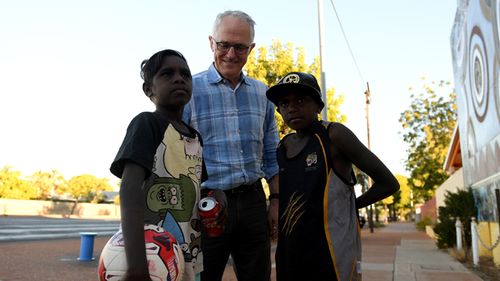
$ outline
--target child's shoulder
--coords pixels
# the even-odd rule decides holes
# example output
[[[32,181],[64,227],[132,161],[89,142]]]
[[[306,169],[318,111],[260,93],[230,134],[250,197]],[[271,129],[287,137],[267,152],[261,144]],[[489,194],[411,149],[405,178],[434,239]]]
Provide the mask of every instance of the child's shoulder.
[[[144,111],[145,112],[141,112],[137,114],[134,118],[135,119],[152,119],[156,118],[155,114],[154,112],[150,112]]]
[[[155,126],[162,124],[166,126],[171,122],[165,117],[155,112],[141,112],[134,117],[130,123],[131,125],[144,126],[144,125]]]
[[[288,133],[288,134],[282,137],[278,144],[278,147],[282,146],[284,144],[290,140],[290,136],[294,135],[295,134],[297,133],[293,132],[292,133]]]
[[[343,124],[339,122],[327,122],[327,131],[330,141],[334,144],[338,144],[342,143],[347,144],[351,143],[357,139],[355,135],[348,127]]]
[[[168,118],[168,117],[161,113],[157,112],[156,112],[145,111],[138,114],[137,114],[136,118],[150,119],[154,120],[158,120],[162,122],[165,122],[170,123],[170,121]]]
[[[346,130],[349,131],[349,129],[343,124],[339,122],[331,121],[333,122],[327,121],[321,121],[322,126],[330,132],[334,132],[341,133]]]

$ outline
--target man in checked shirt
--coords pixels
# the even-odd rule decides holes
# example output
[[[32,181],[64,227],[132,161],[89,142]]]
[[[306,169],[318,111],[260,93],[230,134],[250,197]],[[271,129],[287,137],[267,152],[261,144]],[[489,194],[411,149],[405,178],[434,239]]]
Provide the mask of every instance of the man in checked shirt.
[[[226,196],[228,213],[224,233],[218,237],[210,237],[202,234],[202,250],[204,254],[204,269],[201,275],[202,281],[220,281],[230,254],[233,258],[236,275],[239,281],[269,281],[271,269],[270,256],[270,238],[276,237],[278,220],[278,167],[276,157],[276,148],[279,140],[274,117],[275,106],[267,100],[265,93],[267,89],[266,85],[243,74],[242,70],[250,52],[254,47],[254,22],[250,16],[240,11],[225,11],[217,16],[209,41],[214,57],[214,61],[207,70],[193,76],[193,95],[189,104],[185,107],[183,120],[200,132],[204,141],[203,155],[208,174],[208,180],[203,183],[202,188],[223,190]],[[266,179],[271,193],[268,206],[261,182],[262,177]]]

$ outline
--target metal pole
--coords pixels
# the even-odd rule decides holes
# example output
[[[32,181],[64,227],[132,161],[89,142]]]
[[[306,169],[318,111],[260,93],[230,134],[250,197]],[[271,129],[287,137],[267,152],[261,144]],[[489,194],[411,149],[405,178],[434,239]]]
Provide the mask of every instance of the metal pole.
[[[497,219],[499,223],[500,221],[500,189],[495,189],[496,200],[497,204]]]
[[[371,95],[369,84],[367,81],[367,90],[365,91],[366,111],[367,129],[367,146],[369,150],[371,148],[370,139],[370,131],[369,112],[369,107]]]
[[[319,36],[320,58],[320,63],[321,83],[321,87],[322,99],[325,105],[325,106],[322,111],[322,119],[326,121],[328,120],[327,111],[328,106],[327,102],[326,91],[326,75],[324,71],[323,70],[323,50],[324,44],[323,37],[324,39],[323,22],[323,18],[322,7],[323,5],[322,0],[318,0],[318,14]]]
[[[410,221],[414,221],[413,206],[413,192],[414,191],[410,190]]]
[[[462,250],[462,224],[459,218],[457,216],[455,225],[456,229],[456,241],[457,247],[456,245],[457,250]]]
[[[476,267],[479,265],[479,255],[477,230],[477,225],[474,217],[472,217],[471,220],[471,234],[472,238],[471,239],[473,258],[473,266]]]
[[[367,127],[367,145],[368,149],[371,149],[370,134],[369,110],[370,99],[370,95],[371,95],[368,82],[367,83],[367,89],[364,94],[365,94],[365,101],[366,103],[365,108]],[[369,220],[370,232],[372,233],[374,232],[373,211],[373,204],[369,206]],[[368,177],[368,187],[369,189],[372,185],[372,181],[370,177]]]

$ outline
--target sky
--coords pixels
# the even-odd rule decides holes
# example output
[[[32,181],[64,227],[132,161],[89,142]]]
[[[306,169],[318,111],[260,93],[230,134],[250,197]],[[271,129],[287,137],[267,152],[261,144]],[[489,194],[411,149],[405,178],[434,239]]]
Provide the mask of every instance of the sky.
[[[0,168],[7,165],[27,176],[36,171],[58,170],[68,179],[79,174],[91,174],[117,181],[108,169],[119,148],[130,120],[141,111],[154,111],[154,106],[142,92],[142,81],[139,74],[141,61],[164,48],[176,49],[184,54],[193,74],[206,70],[214,59],[208,41],[216,14],[229,9],[245,11],[256,21],[255,47],[270,46],[275,39],[304,48],[308,65],[319,55],[318,0],[275,0],[271,1],[215,0],[208,1],[196,0],[106,0],[18,0],[0,2]],[[365,90],[368,81],[372,96],[370,107],[370,127],[371,149],[393,173],[407,175],[404,165],[407,147],[402,138],[399,115],[411,105],[409,87],[417,88],[422,85],[422,76],[429,81],[453,81],[450,39],[457,4],[457,0],[337,0],[321,0],[323,4],[323,66],[327,88],[335,88],[336,94],[343,94],[345,101],[340,110],[347,116],[346,124],[366,145]],[[351,56],[333,8],[333,1],[358,66],[359,72]]]

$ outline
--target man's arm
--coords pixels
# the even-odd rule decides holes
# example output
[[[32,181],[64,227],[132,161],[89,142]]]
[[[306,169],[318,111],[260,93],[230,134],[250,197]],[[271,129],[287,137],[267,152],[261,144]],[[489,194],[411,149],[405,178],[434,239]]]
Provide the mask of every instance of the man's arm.
[[[279,141],[279,139],[274,116],[275,108],[273,104],[268,101],[266,109],[266,115],[264,127],[263,154],[264,170],[271,195],[268,210],[268,221],[271,239],[277,239],[278,221],[279,201],[278,197],[279,193],[279,179],[278,172],[279,170],[276,151]]]

